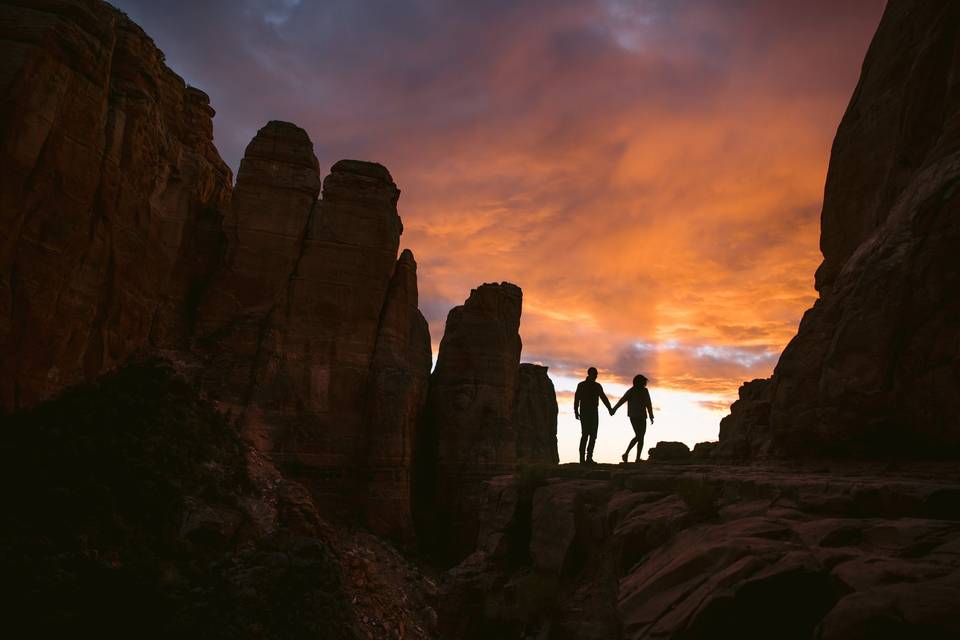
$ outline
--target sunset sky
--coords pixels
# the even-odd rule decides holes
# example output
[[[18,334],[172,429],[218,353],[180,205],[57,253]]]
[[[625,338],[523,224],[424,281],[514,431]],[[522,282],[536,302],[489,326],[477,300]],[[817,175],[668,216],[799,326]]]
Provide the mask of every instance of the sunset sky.
[[[399,208],[406,229],[400,242],[417,255],[421,301],[437,352],[447,311],[480,283],[506,280],[523,287],[523,360],[549,365],[561,407],[558,435],[562,462],[576,459],[579,427],[572,417],[572,388],[593,364],[613,401],[636,372],[648,375],[657,416],[644,448],[663,440],[699,441],[717,438],[718,423],[743,380],[768,376],[814,295],[813,274],[819,262],[819,214],[830,145],[884,4],[883,0],[507,0],[458,2],[435,0],[245,0],[183,1],[125,0],[116,2],[155,39],[173,69],[212,96],[217,146],[234,171],[251,136],[270,119],[290,120],[308,130],[323,168],[342,158],[371,159],[387,166],[402,191]],[[601,420],[596,459],[616,462],[631,434],[625,413]]]

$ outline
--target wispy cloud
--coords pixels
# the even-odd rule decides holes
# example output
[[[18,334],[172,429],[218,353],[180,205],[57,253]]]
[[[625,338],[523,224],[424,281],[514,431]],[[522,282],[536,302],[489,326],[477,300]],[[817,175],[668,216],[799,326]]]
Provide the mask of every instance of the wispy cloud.
[[[525,310],[521,329],[526,357],[551,365],[551,373],[575,376],[592,363],[620,382],[642,369],[657,385],[729,398],[742,380],[768,374],[814,296],[812,275],[819,261],[817,226],[831,138],[856,81],[860,63],[884,0],[739,0],[735,2],[638,0],[546,0],[446,3],[429,0],[297,2],[289,0],[121,1],[117,3],[154,36],[174,68],[213,97],[217,145],[234,168],[254,131],[269,119],[290,119],[309,130],[322,166],[347,156],[386,163],[400,187],[405,245],[416,251],[422,302],[436,345],[448,310],[480,282],[508,280],[523,286]]]

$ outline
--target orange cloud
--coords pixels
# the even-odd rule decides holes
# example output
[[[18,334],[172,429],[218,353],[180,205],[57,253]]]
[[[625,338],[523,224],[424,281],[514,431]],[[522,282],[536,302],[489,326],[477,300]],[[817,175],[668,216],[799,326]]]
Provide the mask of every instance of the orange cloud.
[[[348,156],[386,163],[403,192],[399,205],[406,230],[401,242],[417,254],[422,305],[437,348],[447,311],[481,282],[509,280],[524,288],[523,357],[551,366],[551,375],[577,377],[592,363],[609,379],[625,383],[640,369],[659,387],[712,395],[697,402],[714,411],[746,379],[768,375],[814,296],[813,274],[818,262],[819,213],[829,149],[836,125],[853,89],[862,57],[883,8],[883,0],[773,0],[658,2],[651,0],[543,0],[481,3],[363,2],[299,3],[258,0],[237,11],[235,3],[152,3],[131,0],[118,2],[156,38],[172,65],[210,93],[217,110],[217,142],[234,167],[250,134],[269,118],[291,119],[310,131],[322,166]]]

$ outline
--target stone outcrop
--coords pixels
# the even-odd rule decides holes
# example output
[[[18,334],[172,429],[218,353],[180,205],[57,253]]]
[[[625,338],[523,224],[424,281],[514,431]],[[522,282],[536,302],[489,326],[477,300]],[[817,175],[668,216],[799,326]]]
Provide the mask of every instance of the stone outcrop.
[[[411,508],[412,494],[412,464],[418,424],[427,395],[432,356],[427,322],[419,311],[415,260],[411,251],[405,250],[400,256],[387,293],[372,362],[372,377],[369,389],[365,467],[369,476],[365,493],[365,521],[373,532],[412,544],[414,531]]]
[[[644,464],[585,468],[574,465],[543,468],[540,476],[497,477],[489,481],[478,511],[481,519],[477,550],[451,571],[440,600],[440,627],[443,637],[472,638],[564,637],[577,639],[742,637],[759,638],[950,637],[960,632],[956,603],[960,595],[960,507],[956,465],[913,466],[910,470],[875,464],[808,467]]]
[[[558,409],[555,388],[548,375],[548,367],[527,363],[522,363],[519,368],[516,388],[514,397],[513,418],[517,436],[516,457],[518,461],[545,462],[559,463],[557,447],[557,425]]]
[[[772,387],[770,379],[755,379],[742,385],[738,392],[739,398],[730,406],[730,414],[721,420],[719,431],[719,445],[715,452],[716,456],[731,458],[762,458],[771,454],[772,442],[769,425]]]
[[[822,216],[821,247],[824,259],[815,279],[820,298],[804,316],[798,332],[781,357],[770,383],[770,416],[745,421],[733,414],[738,430],[727,429],[727,437],[743,441],[731,449],[741,453],[787,455],[959,455],[960,446],[960,270],[955,251],[960,244],[960,46],[960,4],[946,0],[898,0],[889,2],[863,65],[861,78],[834,141],[826,185]]]
[[[56,398],[6,419],[0,451],[7,459],[0,474],[6,505],[0,517],[0,585],[8,595],[7,624],[37,637],[251,637],[357,637],[354,608],[343,584],[343,573],[310,497],[302,487],[283,478],[266,460],[246,448],[236,432],[218,411],[166,362],[150,359],[129,364],[92,382],[72,387]]]
[[[203,355],[202,387],[235,417],[248,441],[309,487],[324,510],[363,513],[377,531],[411,539],[410,476],[414,430],[425,396],[431,361],[429,334],[417,307],[416,264],[409,250],[396,260],[402,224],[396,210],[399,192],[386,169],[377,163],[338,161],[323,182],[322,199],[316,199],[322,182],[307,132],[289,123],[272,122],[262,128],[245,152],[225,228],[229,247],[225,265],[213,278],[210,294],[198,313],[195,351]],[[369,484],[372,493],[363,507]]]
[[[649,459],[657,461],[676,461],[689,460],[692,456],[691,450],[685,443],[674,441],[660,441],[653,447],[649,449]]]
[[[483,285],[473,290],[465,303],[449,312],[434,371],[431,375],[427,406],[417,448],[415,500],[414,506],[418,532],[424,537],[425,546],[442,556],[461,557],[474,547],[476,531],[476,500],[481,480],[510,471],[516,460],[516,434],[511,418],[521,352],[519,330],[523,292],[512,283]]]
[[[557,399],[545,367],[520,363],[521,343],[519,332],[523,292],[512,283],[485,284],[473,290],[465,303],[449,312],[436,366],[431,378],[427,406],[417,451],[417,485],[415,489],[415,511],[418,518],[418,530],[426,536],[425,545],[444,560],[460,559],[474,548],[477,532],[477,509],[483,480],[512,470],[518,461],[555,463],[558,459],[556,447]]]
[[[291,123],[269,121],[248,146],[232,190],[230,172],[214,148],[210,100],[167,68],[152,41],[122,13],[97,0],[6,3],[0,9],[0,83],[7,98],[0,107],[0,222],[4,232],[0,251],[0,412],[31,405],[77,381],[95,378],[140,350],[160,349],[185,366],[198,385],[238,424],[246,440],[309,488],[325,510],[361,516],[376,532],[411,540],[410,481],[413,442],[430,370],[430,338],[417,306],[416,264],[409,252],[396,259],[402,226],[396,207],[400,191],[382,165],[351,160],[337,162],[323,182],[308,133]]]
[[[212,109],[204,93],[188,86],[163,63],[163,55],[145,33],[121,13],[103,2],[65,0],[57,2],[17,2],[0,5],[0,92],[5,96],[0,107],[0,342],[0,405],[7,411],[36,403],[67,385],[97,375],[151,342],[168,343],[189,331],[189,304],[222,251],[219,214],[230,198],[231,174],[212,143]]]
[[[285,478],[265,457],[248,448],[233,427],[168,361],[140,358],[91,382],[71,387],[56,398],[6,419],[0,449],[6,461],[0,471],[5,505],[0,517],[0,586],[7,595],[6,624],[36,637],[170,638],[408,638],[422,640],[436,638],[435,585],[389,544],[355,527],[342,529],[324,518],[303,486]]]

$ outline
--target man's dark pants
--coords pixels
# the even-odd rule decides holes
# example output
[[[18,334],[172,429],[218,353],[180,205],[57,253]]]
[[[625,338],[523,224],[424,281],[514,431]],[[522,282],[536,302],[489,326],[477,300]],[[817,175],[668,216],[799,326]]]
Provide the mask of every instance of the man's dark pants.
[[[581,411],[580,419],[582,434],[580,444],[580,463],[584,462],[584,455],[586,449],[586,459],[592,460],[595,443],[597,435],[599,419],[596,410],[593,412],[587,412]]]

